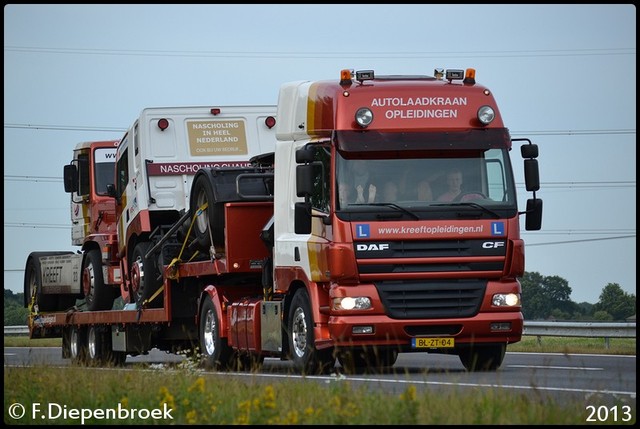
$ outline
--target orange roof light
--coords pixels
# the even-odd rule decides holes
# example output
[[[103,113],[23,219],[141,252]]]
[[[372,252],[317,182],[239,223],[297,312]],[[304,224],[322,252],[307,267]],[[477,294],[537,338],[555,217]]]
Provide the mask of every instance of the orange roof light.
[[[348,69],[342,69],[340,72],[340,84],[343,85],[351,84],[352,82],[352,70]]]
[[[475,69],[471,68],[467,68],[465,72],[465,77],[463,81],[466,84],[475,84]]]

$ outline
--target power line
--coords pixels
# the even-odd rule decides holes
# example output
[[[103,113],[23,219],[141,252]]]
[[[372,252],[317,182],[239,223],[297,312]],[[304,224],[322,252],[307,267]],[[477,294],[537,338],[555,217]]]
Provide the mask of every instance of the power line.
[[[62,182],[63,178],[59,177],[49,176],[31,176],[9,175],[5,175],[3,179],[10,181],[27,181],[38,182],[42,181],[51,182]]]
[[[4,227],[28,228],[39,229],[70,229],[71,227],[70,225],[52,224],[30,223],[22,222],[24,223],[4,223]]]
[[[511,136],[524,136],[537,135],[556,136],[579,135],[631,135],[636,134],[636,129],[630,128],[623,128],[621,129],[603,129],[581,130],[551,130],[529,131],[511,131]],[[125,128],[88,126],[60,125],[34,124],[5,123],[3,127],[13,129],[48,130],[75,131],[126,132]]]
[[[541,182],[540,186],[544,189],[563,189],[586,188],[631,188],[636,187],[636,181],[568,181],[566,182]],[[53,182],[61,182],[64,180],[60,177],[52,176],[39,176],[17,175],[4,175],[4,180],[9,181],[21,181],[38,182],[42,181]],[[516,186],[523,187],[524,183],[516,182]]]
[[[120,128],[101,127],[81,126],[57,125],[24,124],[18,124],[10,123],[8,124],[4,124],[4,128],[17,129],[44,130],[76,131],[109,132],[119,132],[121,133],[126,131],[126,129]]]
[[[315,59],[322,58],[376,59],[393,58],[401,59],[408,58],[511,58],[534,57],[605,56],[636,55],[636,48],[578,49],[534,50],[480,51],[444,51],[364,52],[360,51],[340,52],[334,51],[318,52],[296,51],[194,51],[178,50],[174,51],[160,50],[93,49],[71,48],[54,48],[19,46],[4,46],[5,52],[57,54],[87,55],[126,56],[177,57],[196,57],[251,58],[311,58]]]
[[[635,238],[636,236],[634,233],[633,235],[629,235],[613,237],[607,237],[590,239],[578,240],[571,240],[554,242],[538,243],[525,243],[525,247],[542,246],[550,245],[565,244],[579,243],[600,241],[607,240],[614,240],[631,238]]]

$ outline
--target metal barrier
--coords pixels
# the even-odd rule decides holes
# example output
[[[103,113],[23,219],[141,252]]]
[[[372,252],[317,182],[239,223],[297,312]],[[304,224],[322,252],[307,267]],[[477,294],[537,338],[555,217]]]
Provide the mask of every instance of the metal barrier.
[[[636,338],[636,323],[580,322],[559,322],[537,321],[525,321],[523,335],[536,336],[581,337],[606,338]],[[29,335],[28,325],[23,326],[4,326],[4,336]]]

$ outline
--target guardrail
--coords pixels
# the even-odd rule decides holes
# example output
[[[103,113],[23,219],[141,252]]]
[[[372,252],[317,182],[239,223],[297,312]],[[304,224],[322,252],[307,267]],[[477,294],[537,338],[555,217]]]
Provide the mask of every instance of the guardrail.
[[[27,335],[29,334],[29,330],[27,325],[23,325],[25,326],[4,326],[4,335],[7,336],[16,336]]]
[[[572,337],[581,337],[604,338],[607,343],[609,338],[636,338],[636,323],[581,322],[559,322],[537,321],[525,321],[523,335],[538,336],[540,342],[540,337],[545,336]],[[4,336],[29,335],[28,325],[23,326],[4,326]]]
[[[636,338],[636,323],[620,323],[598,322],[559,322],[537,321],[525,321],[524,326],[523,335],[537,336],[539,345],[542,341],[542,336],[577,337],[604,338],[606,348],[609,348],[611,338]]]

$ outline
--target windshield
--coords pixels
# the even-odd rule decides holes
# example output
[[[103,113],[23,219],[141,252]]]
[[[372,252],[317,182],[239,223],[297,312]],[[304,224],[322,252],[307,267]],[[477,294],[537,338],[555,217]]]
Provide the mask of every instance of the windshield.
[[[337,209],[344,212],[359,211],[366,205],[395,205],[403,208],[426,209],[447,206],[466,206],[479,205],[492,209],[507,209],[514,210],[516,206],[516,198],[507,149],[494,149],[474,151],[446,151],[430,152],[428,157],[408,157],[389,159],[347,159],[338,153],[336,157]]]
[[[107,185],[114,184],[115,170],[115,161],[116,149],[115,148],[99,148],[95,150],[95,192],[99,195],[108,195],[107,189]]]

